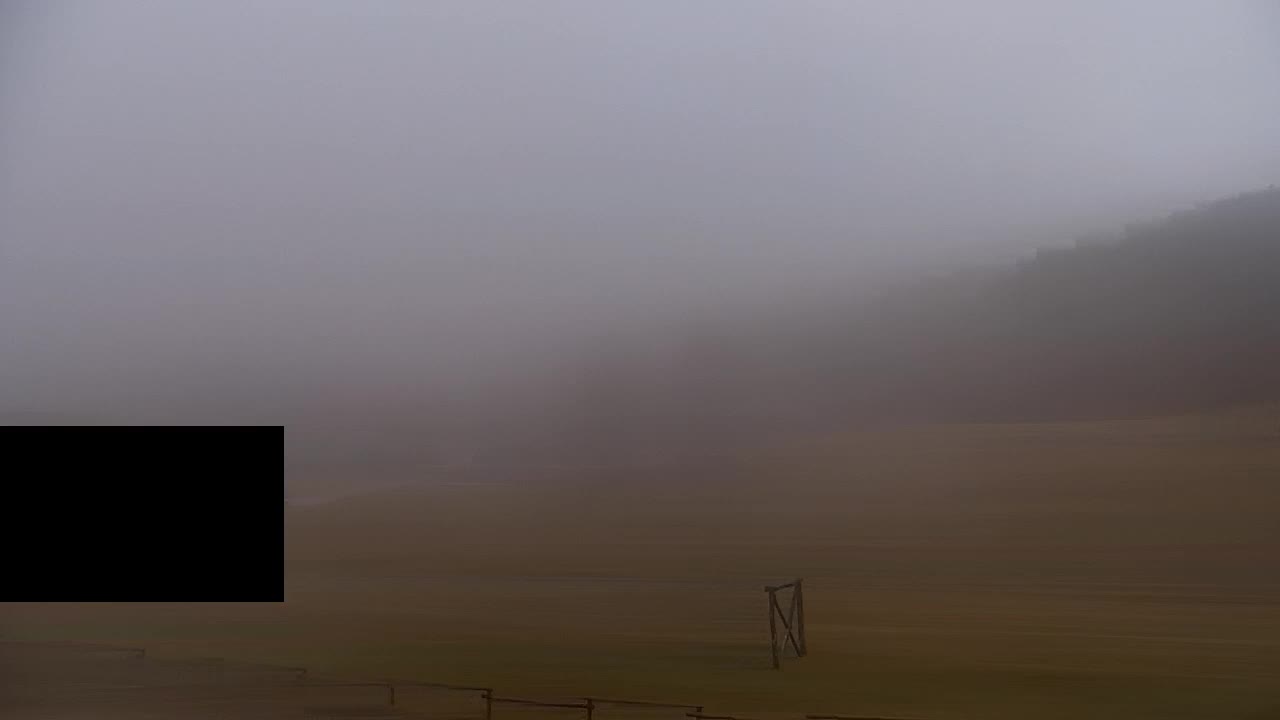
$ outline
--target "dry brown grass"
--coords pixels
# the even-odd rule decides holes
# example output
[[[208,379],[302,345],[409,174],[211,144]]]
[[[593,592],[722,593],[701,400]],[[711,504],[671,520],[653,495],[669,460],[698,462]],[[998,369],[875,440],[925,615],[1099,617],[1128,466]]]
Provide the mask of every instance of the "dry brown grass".
[[[498,473],[473,486],[420,486],[290,512],[288,600],[284,605],[12,606],[3,611],[4,630],[11,636],[109,641],[146,645],[163,654],[219,655],[302,664],[356,676],[400,676],[497,686],[506,692],[558,697],[596,693],[703,703],[713,710],[751,714],[833,712],[956,718],[1280,718],[1280,586],[1273,571],[1280,546],[1280,425],[1275,414],[1243,413],[1130,422],[912,428],[852,433],[763,448],[733,458],[655,469]],[[811,657],[768,671],[763,583],[805,576]]]

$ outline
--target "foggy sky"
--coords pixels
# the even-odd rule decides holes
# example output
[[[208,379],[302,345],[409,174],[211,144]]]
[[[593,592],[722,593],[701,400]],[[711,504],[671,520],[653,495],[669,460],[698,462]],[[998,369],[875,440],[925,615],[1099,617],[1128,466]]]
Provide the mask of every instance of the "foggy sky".
[[[271,420],[288,403],[410,403],[472,385],[508,392],[539,368],[601,339],[736,308],[768,308],[885,282],[915,267],[993,257],[1275,182],[1280,160],[1280,8],[1271,2],[883,2],[425,1],[9,2],[0,14],[0,407],[124,415],[167,409],[197,419]]]

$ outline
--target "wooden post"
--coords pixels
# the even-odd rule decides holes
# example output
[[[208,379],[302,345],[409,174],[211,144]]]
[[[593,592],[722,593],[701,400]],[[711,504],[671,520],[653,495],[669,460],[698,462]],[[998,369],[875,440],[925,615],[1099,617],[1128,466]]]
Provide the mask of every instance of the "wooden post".
[[[481,693],[485,700],[485,720],[492,720],[493,694],[493,689],[486,689]]]
[[[765,588],[768,594],[769,610],[770,648],[771,652],[772,666],[775,669],[780,669],[780,661],[777,644],[776,619],[777,605],[775,591],[773,588]]]
[[[593,720],[594,702],[591,698],[585,698],[586,712],[586,720]]]
[[[798,633],[799,645],[798,651],[800,656],[803,657],[807,655],[807,643],[805,631],[805,624],[802,583],[802,579],[797,579],[795,583],[795,587],[794,591],[797,610]]]

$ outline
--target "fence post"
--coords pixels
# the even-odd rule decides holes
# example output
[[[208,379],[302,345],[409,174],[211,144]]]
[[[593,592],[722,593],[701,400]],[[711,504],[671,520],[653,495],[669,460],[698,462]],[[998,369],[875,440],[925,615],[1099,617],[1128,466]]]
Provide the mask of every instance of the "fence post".
[[[780,661],[777,644],[776,623],[776,618],[775,616],[777,607],[775,591],[773,588],[765,588],[768,594],[769,610],[770,648],[771,652],[772,666],[775,669],[780,669]]]
[[[802,657],[807,655],[807,641],[805,631],[805,624],[802,579],[797,579],[795,583],[795,594],[797,606],[798,638],[800,642],[799,655]]]

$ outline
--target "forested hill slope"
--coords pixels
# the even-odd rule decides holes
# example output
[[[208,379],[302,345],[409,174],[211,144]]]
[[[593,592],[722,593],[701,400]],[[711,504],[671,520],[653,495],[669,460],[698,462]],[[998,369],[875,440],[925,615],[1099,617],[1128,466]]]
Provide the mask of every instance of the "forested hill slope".
[[[1017,419],[1164,412],[1280,398],[1280,191],[1273,189],[1222,201],[1151,224],[1131,226],[1122,237],[1043,252],[980,283],[943,284],[928,296],[888,308],[884,315],[867,319],[858,334],[870,371],[862,378],[847,378],[854,396],[866,392],[892,404],[895,395],[920,412]],[[857,365],[860,353],[851,346],[848,358]],[[864,382],[885,383],[877,394]]]
[[[838,427],[842,424],[883,420],[1039,420],[1161,414],[1280,399],[1280,190],[1272,189],[1225,199],[1151,223],[1130,226],[1116,236],[1040,252],[1011,266],[926,280],[855,307],[829,308],[793,323],[746,319],[739,327],[712,326],[671,347],[662,366],[616,353],[566,382],[568,435],[580,443],[623,441],[659,436],[677,438]]]

